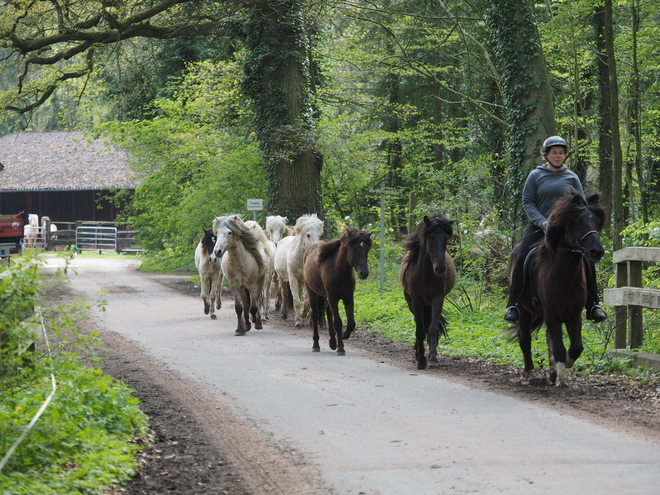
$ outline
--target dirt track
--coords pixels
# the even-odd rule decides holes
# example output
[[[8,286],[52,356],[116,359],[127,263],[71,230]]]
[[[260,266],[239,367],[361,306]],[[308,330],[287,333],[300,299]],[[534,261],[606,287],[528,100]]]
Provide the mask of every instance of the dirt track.
[[[145,410],[151,417],[157,443],[146,453],[140,477],[118,493],[177,493],[186,494],[227,493],[237,494],[250,493],[332,493],[330,489],[295,449],[263,438],[263,434],[216,401],[206,399],[195,386],[161,363],[150,358],[140,349],[120,335],[96,326],[107,344],[108,359],[104,364],[104,370],[135,388]],[[564,414],[575,415],[611,428],[622,430],[639,437],[660,439],[660,390],[649,386],[634,385],[613,377],[591,377],[571,375],[571,389],[564,394],[551,387],[537,389],[526,386],[520,381],[520,371],[503,368],[475,360],[464,360],[444,358],[439,369],[430,372],[479,389],[494,391],[560,410]],[[414,369],[411,349],[407,346],[386,342],[370,334],[358,332],[349,340],[351,349],[359,350],[384,363],[406,369]],[[152,277],[165,287],[191,297],[191,305],[197,302],[198,292],[184,277]],[[296,331],[274,316],[268,324],[307,339],[309,330]],[[73,296],[72,291],[63,291],[58,297]],[[86,324],[92,329],[97,324],[92,320]]]

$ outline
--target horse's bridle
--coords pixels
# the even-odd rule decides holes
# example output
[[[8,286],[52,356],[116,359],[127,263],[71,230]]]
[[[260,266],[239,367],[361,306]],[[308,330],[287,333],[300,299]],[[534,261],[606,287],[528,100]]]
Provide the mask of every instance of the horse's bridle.
[[[581,244],[581,243],[587,236],[591,234],[594,234],[599,235],[598,231],[594,230],[591,230],[584,234],[582,237],[578,238],[576,234],[576,238],[577,242],[579,249],[567,248],[563,248],[569,251],[578,253],[582,255],[582,256],[586,256],[587,254],[586,249]]]

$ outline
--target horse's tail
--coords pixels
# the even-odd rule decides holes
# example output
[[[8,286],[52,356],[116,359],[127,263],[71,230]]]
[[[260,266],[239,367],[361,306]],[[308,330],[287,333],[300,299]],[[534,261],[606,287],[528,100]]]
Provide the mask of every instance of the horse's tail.
[[[284,285],[283,283],[284,289],[284,294],[282,294],[282,304],[286,306],[287,310],[292,311],[294,306],[293,295],[289,284],[285,283]]]
[[[519,324],[513,324],[507,328],[504,332],[506,338],[511,342],[517,342],[519,339],[520,329]],[[544,320],[541,316],[535,315],[530,328],[531,335],[533,335],[540,329],[544,322]]]
[[[447,331],[447,327],[448,323],[446,319],[443,315],[440,315],[439,322],[439,336],[442,337],[447,337],[448,333]]]

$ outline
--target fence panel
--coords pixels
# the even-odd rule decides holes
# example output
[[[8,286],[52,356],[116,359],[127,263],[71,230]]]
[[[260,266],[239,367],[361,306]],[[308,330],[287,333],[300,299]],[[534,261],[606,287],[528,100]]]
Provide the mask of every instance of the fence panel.
[[[81,226],[76,228],[76,248],[79,250],[96,250],[100,251],[105,250],[117,250],[117,227]]]

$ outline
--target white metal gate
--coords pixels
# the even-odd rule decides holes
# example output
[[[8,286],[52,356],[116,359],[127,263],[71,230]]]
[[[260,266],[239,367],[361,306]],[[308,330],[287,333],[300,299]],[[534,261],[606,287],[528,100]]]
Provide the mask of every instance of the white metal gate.
[[[76,228],[76,248],[79,250],[117,250],[117,227],[80,226]]]

